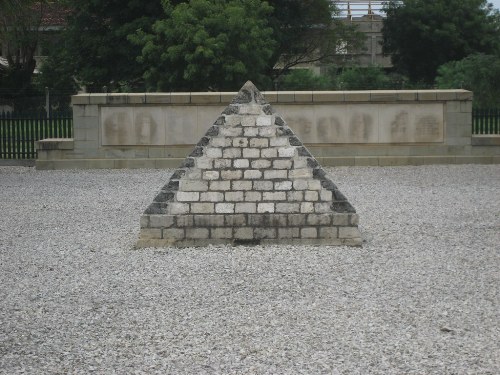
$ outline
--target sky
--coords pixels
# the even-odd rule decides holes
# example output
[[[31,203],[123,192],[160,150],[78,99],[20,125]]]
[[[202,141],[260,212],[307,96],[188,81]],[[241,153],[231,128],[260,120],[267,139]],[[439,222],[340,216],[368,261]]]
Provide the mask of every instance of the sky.
[[[496,9],[500,9],[500,0],[489,0],[488,2],[492,3]]]

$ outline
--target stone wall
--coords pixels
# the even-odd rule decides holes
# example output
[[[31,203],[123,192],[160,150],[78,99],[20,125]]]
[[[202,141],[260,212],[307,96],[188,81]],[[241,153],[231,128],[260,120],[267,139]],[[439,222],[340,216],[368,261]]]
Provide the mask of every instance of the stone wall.
[[[451,163],[487,163],[500,162],[499,146],[474,146],[471,141],[472,93],[464,90],[415,90],[411,91],[383,91],[263,92],[264,96],[273,106],[323,165],[389,165]],[[71,141],[51,140],[39,141],[37,165],[39,169],[82,168],[153,168],[176,167],[188,154],[236,93],[217,93],[92,94],[75,95],[72,100],[74,117],[74,137]]]

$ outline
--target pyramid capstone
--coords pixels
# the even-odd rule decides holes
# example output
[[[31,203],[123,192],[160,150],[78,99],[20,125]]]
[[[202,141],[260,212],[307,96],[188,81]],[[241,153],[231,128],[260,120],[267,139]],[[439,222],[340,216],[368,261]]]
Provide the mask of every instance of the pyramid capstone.
[[[280,244],[341,245],[360,246],[362,241],[358,226],[358,216],[354,209],[320,165],[285,122],[273,109],[256,87],[249,81],[241,89],[229,105],[201,139],[194,149],[172,176],[141,217],[140,237],[135,247],[204,246],[211,244]]]

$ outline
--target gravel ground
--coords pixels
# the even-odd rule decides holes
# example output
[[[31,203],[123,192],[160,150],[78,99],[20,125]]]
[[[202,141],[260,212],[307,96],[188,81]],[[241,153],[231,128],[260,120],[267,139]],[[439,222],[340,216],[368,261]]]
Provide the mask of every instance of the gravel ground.
[[[108,374],[149,373],[194,374],[500,374],[500,166],[461,166],[335,168],[328,172],[357,209],[365,242],[363,248],[290,246],[131,250],[138,235],[139,216],[171,174],[168,170],[37,171],[32,168],[0,166],[0,374]]]

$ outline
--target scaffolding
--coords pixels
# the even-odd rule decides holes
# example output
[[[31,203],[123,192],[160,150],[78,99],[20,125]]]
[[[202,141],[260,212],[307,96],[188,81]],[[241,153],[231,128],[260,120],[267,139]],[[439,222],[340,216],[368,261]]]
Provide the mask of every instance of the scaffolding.
[[[386,0],[334,0],[334,2],[339,11],[338,17],[351,19],[357,17],[370,16],[372,17],[376,15],[380,16],[384,16],[383,7]]]

